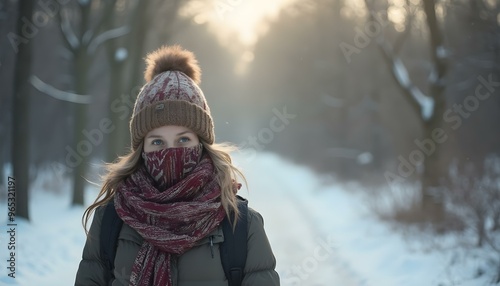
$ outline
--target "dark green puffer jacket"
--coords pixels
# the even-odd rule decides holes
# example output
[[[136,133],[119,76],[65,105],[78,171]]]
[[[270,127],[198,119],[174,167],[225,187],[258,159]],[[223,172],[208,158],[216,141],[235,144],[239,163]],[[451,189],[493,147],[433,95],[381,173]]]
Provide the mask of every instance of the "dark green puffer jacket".
[[[196,246],[179,257],[172,267],[172,279],[175,286],[228,286],[221,262],[219,248],[219,244],[225,240],[220,226]],[[249,208],[248,217],[248,250],[243,286],[273,286],[280,285],[279,277],[275,269],[276,261],[264,230],[262,216],[257,212]],[[108,285],[105,279],[105,267],[100,256],[100,230],[104,207],[99,207],[96,211],[83,252],[82,259],[80,263],[75,282],[75,286]],[[110,285],[115,286],[128,285],[131,269],[143,239],[133,228],[124,223],[119,235],[115,260],[114,280]],[[214,245],[211,247],[210,240],[211,235]]]

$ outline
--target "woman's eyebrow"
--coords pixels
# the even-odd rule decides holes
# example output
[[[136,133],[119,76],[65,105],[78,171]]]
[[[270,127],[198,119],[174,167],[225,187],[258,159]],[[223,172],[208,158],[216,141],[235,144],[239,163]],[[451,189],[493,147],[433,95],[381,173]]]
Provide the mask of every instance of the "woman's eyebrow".
[[[178,136],[183,135],[187,133],[191,133],[192,135],[193,132],[187,130],[182,132],[181,132],[176,135]]]
[[[153,134],[149,135],[148,134],[147,138],[162,138],[162,136]]]

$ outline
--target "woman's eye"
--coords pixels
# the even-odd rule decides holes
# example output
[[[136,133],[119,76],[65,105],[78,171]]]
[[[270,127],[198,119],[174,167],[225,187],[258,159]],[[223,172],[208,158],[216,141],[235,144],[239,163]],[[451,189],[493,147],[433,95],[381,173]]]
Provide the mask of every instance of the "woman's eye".
[[[179,143],[186,143],[192,140],[188,137],[182,137],[179,139]]]
[[[153,140],[151,143],[152,145],[156,145],[157,146],[162,145],[163,142],[161,141],[163,140],[157,139]]]

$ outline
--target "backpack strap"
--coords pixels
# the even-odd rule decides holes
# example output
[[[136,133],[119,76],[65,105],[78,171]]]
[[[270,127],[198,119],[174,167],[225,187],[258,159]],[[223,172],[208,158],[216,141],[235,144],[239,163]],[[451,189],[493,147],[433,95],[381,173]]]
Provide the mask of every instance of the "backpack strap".
[[[247,255],[248,218],[248,201],[240,196],[237,196],[238,204],[238,209],[240,214],[233,233],[233,225],[229,218],[226,216],[222,224],[222,228],[224,236],[224,241],[220,246],[220,255],[222,264],[229,286],[238,286],[242,284]]]
[[[116,253],[118,238],[123,222],[118,215],[115,208],[113,199],[105,206],[103,217],[101,222],[100,237],[100,250],[101,258],[103,262],[106,269],[106,280],[110,285],[114,278],[114,260]]]

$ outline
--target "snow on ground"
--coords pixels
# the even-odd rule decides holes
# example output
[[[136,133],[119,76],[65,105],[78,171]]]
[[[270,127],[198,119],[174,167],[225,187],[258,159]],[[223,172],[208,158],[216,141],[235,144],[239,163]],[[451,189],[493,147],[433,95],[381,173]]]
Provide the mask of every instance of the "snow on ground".
[[[320,178],[306,168],[296,166],[274,155],[266,153],[251,157],[235,154],[235,161],[242,168],[249,182],[249,191],[244,190],[239,193],[250,200],[250,205],[264,216],[266,230],[277,259],[277,270],[281,277],[281,285],[306,285],[310,286],[331,285],[383,285],[487,285],[491,278],[491,271],[480,251],[454,249],[452,245],[447,251],[427,250],[428,246],[419,240],[407,240],[376,219],[369,211],[361,197],[347,192],[341,184],[325,185]],[[57,193],[34,189],[30,203],[32,221],[28,222],[18,219],[16,230],[16,279],[9,278],[6,262],[8,258],[7,248],[6,203],[2,202],[0,221],[2,227],[0,251],[0,285],[73,285],[85,238],[81,223],[82,207],[70,207],[69,185],[64,185],[64,191]],[[86,195],[87,202],[91,202],[96,194],[96,188],[90,187]],[[479,269],[487,274],[475,278]]]

